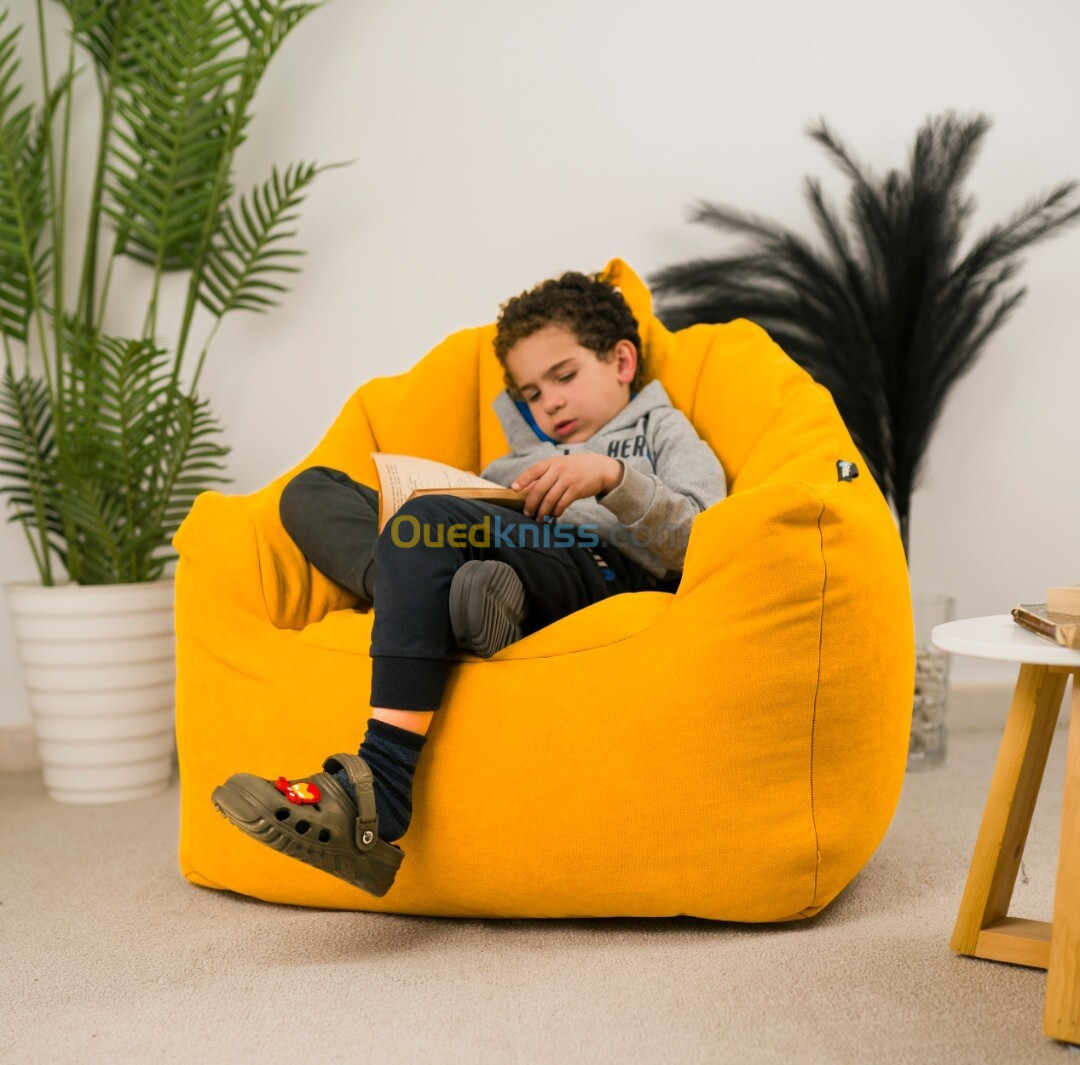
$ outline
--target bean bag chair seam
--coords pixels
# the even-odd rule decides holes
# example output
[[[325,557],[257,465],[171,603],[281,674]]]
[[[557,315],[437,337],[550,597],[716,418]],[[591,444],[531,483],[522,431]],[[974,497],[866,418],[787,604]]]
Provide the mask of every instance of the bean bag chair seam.
[[[818,700],[820,692],[823,651],[824,618],[828,577],[828,567],[821,524],[826,507],[825,499],[822,499],[817,525],[823,569],[823,573],[819,622],[819,636],[817,670],[811,726],[809,779],[810,795],[810,810],[814,836],[815,850],[814,889],[810,904],[800,914],[809,917],[807,910],[812,910],[816,904],[821,860],[821,850],[815,805],[814,778],[816,727],[817,720]]]

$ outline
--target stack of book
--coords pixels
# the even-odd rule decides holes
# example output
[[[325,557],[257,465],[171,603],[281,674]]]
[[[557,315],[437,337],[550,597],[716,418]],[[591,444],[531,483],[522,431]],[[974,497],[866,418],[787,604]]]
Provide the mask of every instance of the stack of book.
[[[1065,647],[1080,649],[1080,585],[1049,589],[1046,603],[1036,604],[1021,604],[1013,608],[1011,612],[1015,621],[1026,628]]]

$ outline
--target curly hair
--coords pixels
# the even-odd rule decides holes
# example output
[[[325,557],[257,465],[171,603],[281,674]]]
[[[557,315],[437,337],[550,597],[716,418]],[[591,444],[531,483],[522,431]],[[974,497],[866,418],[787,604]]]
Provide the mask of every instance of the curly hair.
[[[644,385],[645,363],[637,320],[620,291],[600,278],[600,274],[586,274],[570,271],[555,279],[547,280],[505,302],[500,308],[494,343],[495,354],[503,368],[504,383],[513,399],[523,399],[514,384],[506,362],[507,355],[516,343],[551,325],[560,325],[572,332],[582,346],[595,352],[602,361],[611,361],[613,347],[622,339],[632,341],[638,353],[637,368],[629,389],[636,393]]]

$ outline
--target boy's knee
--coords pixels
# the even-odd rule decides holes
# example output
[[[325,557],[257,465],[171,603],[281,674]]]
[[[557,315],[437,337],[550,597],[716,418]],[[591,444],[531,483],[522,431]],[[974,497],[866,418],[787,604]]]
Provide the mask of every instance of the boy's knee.
[[[303,470],[288,482],[282,492],[279,502],[279,516],[284,528],[295,541],[304,526],[305,519],[311,512],[312,493],[332,479],[333,470],[327,467],[317,466]]]

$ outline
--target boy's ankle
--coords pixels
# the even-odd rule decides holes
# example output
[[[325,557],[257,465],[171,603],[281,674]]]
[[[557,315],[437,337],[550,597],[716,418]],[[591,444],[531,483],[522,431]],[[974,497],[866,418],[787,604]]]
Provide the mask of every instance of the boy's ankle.
[[[425,736],[373,717],[368,723],[367,731],[358,753],[371,770],[375,795],[379,837],[389,844],[402,837],[408,829],[412,814],[411,791],[413,778],[420,753],[426,740]],[[342,769],[333,774],[356,802],[356,796],[348,777]]]

